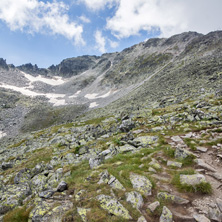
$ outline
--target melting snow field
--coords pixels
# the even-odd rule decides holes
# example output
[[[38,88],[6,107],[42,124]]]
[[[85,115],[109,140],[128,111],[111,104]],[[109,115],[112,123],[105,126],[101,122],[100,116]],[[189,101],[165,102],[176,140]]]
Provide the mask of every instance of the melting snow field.
[[[0,139],[6,136],[7,134],[1,131],[0,132]]]
[[[89,108],[93,108],[99,106],[97,105],[100,105],[95,102],[92,103],[91,102]]]
[[[40,81],[50,85],[53,85],[54,86],[63,84],[65,81],[61,78],[63,77],[56,76],[51,79],[42,77],[41,75],[37,76],[36,77],[26,73],[22,72],[22,73],[25,77],[26,78],[32,83],[38,81]]]
[[[100,98],[104,98],[108,97],[111,93],[111,91],[110,91],[105,94],[100,96],[96,96],[99,94],[95,93],[91,94],[86,94],[85,97],[86,98],[91,100]]]
[[[32,97],[40,96],[44,96],[49,99],[49,102],[54,104],[54,106],[65,105],[66,105],[65,100],[63,99],[65,96],[65,94],[59,94],[45,93],[47,94],[41,93],[37,93],[30,90],[24,87],[18,87],[10,85],[0,83],[0,87],[7,88],[5,89],[9,89],[22,93],[24,95]]]

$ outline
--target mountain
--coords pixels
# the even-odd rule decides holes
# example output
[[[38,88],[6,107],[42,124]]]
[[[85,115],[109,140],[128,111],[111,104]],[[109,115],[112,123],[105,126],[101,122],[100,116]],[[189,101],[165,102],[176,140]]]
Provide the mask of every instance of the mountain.
[[[0,165],[0,221],[87,221],[125,221],[210,221],[221,221],[222,213],[221,177],[222,119],[222,31],[217,31],[204,35],[194,32],[187,32],[167,38],[153,38],[119,52],[104,54],[100,56],[83,56],[65,59],[59,65],[53,65],[45,69],[31,64],[25,64],[17,67],[7,64],[5,59],[0,59]]]

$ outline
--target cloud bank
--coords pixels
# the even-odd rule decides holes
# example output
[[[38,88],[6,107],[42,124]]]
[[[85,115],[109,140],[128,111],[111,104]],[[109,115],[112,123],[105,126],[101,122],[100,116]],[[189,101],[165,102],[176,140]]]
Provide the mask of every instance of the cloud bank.
[[[213,1],[205,0],[80,0],[91,9],[96,10],[102,10],[107,6],[111,6],[115,5],[116,10],[114,16],[110,17],[107,17],[107,21],[106,28],[111,31],[113,35],[120,39],[129,37],[133,35],[138,35],[141,31],[145,31],[149,33],[154,33],[159,29],[161,36],[168,37],[172,35],[187,31],[196,31],[205,34],[211,31],[222,29],[221,20],[222,22],[222,15],[221,11],[222,5],[222,0],[211,0]]]
[[[84,44],[84,41],[82,37],[83,27],[70,20],[67,12],[69,9],[67,5],[62,2],[53,1],[52,3],[48,2],[45,3],[41,1],[35,0],[0,0],[0,19],[4,21],[12,31],[18,30],[32,34],[36,33],[40,33],[56,35],[61,35],[77,44]]]

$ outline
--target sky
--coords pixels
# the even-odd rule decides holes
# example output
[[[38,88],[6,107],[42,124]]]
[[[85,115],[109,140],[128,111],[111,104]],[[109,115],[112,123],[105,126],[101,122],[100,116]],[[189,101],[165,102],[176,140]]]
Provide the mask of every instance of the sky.
[[[212,31],[222,30],[222,0],[63,0],[0,0],[0,58],[5,58],[8,64],[20,65],[28,63],[37,64],[39,67],[46,68],[53,64],[59,64],[63,59],[85,55],[99,55],[119,51],[138,43],[154,37],[169,37],[173,35],[188,31],[195,31],[201,33],[206,34]]]

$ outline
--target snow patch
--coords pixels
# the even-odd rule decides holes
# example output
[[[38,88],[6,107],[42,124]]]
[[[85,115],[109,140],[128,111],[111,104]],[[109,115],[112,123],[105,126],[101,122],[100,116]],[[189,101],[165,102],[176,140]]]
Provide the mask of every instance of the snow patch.
[[[96,103],[98,102],[93,102],[92,104],[91,102],[89,108],[93,108],[98,106],[99,104]]]
[[[105,98],[111,95],[112,92],[110,91],[105,94],[100,96],[96,96],[99,94],[95,93],[91,94],[87,94],[86,93],[85,98],[92,100],[92,99]]]
[[[92,94],[87,94],[86,93],[85,98],[92,100],[92,99],[96,99],[98,94],[94,93]]]
[[[2,131],[0,131],[0,139],[6,136],[7,134]]]
[[[29,74],[22,72],[22,73],[30,82],[31,83],[35,82],[40,81],[47,84],[55,86],[57,85],[61,85],[62,84],[66,82],[61,78],[63,77],[55,76],[52,78],[47,78],[40,76],[42,75],[34,76],[33,76]]]
[[[0,87],[7,88],[5,89],[10,89],[21,93],[26,96],[34,97],[39,96],[44,96],[49,99],[50,104],[51,103],[53,103],[54,106],[65,105],[66,105],[65,100],[63,98],[67,95],[63,94],[59,94],[45,93],[47,94],[41,93],[37,93],[30,90],[24,87],[18,87],[1,83],[0,82]]]

